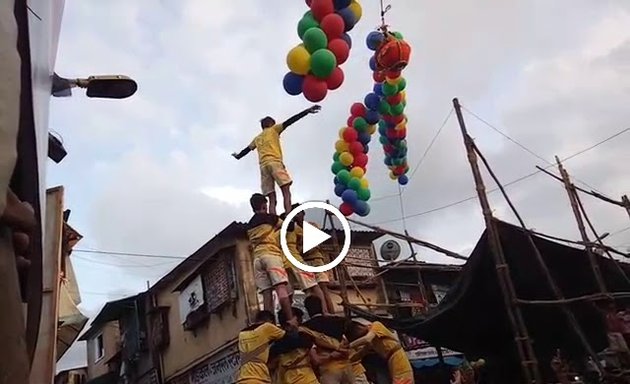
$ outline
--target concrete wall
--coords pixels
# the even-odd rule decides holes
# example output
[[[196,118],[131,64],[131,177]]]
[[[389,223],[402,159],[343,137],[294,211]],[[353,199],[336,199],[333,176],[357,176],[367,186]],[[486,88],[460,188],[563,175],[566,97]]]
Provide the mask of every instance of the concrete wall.
[[[103,375],[109,372],[109,368],[106,362],[110,359],[117,353],[120,347],[120,332],[117,320],[106,324],[102,327],[101,332],[97,333],[91,338],[87,342],[88,377],[90,379]],[[103,357],[97,360],[96,355],[96,345],[98,336],[103,334],[104,352]]]
[[[170,340],[169,346],[162,352],[163,374],[166,381],[187,371],[212,356],[220,352],[237,338],[239,331],[246,326],[256,310],[257,302],[254,284],[254,279],[252,263],[247,240],[229,240],[220,246],[221,249],[236,245],[234,257],[238,290],[238,298],[233,306],[229,305],[223,308],[220,313],[214,314],[193,332],[185,330],[179,317],[179,309],[178,292],[171,292],[190,275],[183,275],[168,285],[162,288],[157,294],[158,306],[170,306],[168,321]]]

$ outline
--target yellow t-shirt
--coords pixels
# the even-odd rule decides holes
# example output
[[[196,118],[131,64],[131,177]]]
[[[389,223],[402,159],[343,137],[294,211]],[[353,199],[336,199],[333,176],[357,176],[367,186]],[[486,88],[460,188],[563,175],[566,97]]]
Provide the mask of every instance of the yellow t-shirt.
[[[256,149],[258,153],[260,167],[264,166],[274,162],[282,162],[283,158],[282,149],[280,141],[280,133],[282,132],[283,128],[282,124],[278,124],[269,128],[263,129],[263,131],[255,137],[249,146],[250,149]]]
[[[283,253],[280,244],[280,229],[282,224],[282,220],[278,216],[269,214],[256,213],[248,223],[248,227],[247,234],[253,250],[253,257],[255,258],[263,256],[276,256],[283,257]]]
[[[302,257],[298,249],[297,243],[298,235],[297,230],[298,226],[295,226],[293,231],[287,231],[286,239],[287,245],[291,253],[298,261],[303,262]],[[291,269],[293,266],[285,256],[283,252],[283,260],[285,269]]]
[[[359,376],[365,373],[366,371],[365,367],[362,364],[362,353],[361,353],[357,350],[352,349],[349,358],[351,365],[353,373],[355,376]]]
[[[326,260],[322,252],[319,247],[315,247],[303,255],[303,259],[307,261],[313,261],[315,260],[322,261]],[[320,227],[317,223],[313,222],[308,223],[315,227],[319,229]]]
[[[338,351],[341,347],[341,342],[334,338],[323,333],[312,330],[306,327],[299,327],[300,332],[304,333],[310,336],[316,346],[326,352]],[[338,359],[330,360],[320,366],[320,372],[329,371],[327,372],[342,370],[346,368],[351,364],[348,358],[342,358]]]
[[[317,376],[315,374],[309,360],[309,354],[310,348],[299,348],[287,353],[283,354],[278,357],[279,362],[280,380],[281,384],[318,384]]]
[[[238,345],[241,356],[257,350],[261,351],[255,355],[254,361],[241,361],[238,377],[236,381],[238,383],[242,382],[271,383],[271,378],[267,363],[269,356],[269,344],[273,341],[281,339],[285,335],[285,331],[273,324],[269,323],[265,323],[252,329],[248,328],[240,332]]]
[[[372,347],[377,354],[386,359],[389,358],[388,363],[389,371],[392,376],[413,371],[410,363],[408,357],[393,333],[380,322],[376,321],[371,324],[370,329],[376,336],[372,341]]]

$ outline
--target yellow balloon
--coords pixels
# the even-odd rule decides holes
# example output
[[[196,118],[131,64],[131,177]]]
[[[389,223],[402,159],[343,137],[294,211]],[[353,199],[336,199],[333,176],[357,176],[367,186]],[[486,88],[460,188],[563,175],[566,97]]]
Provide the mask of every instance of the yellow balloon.
[[[367,188],[369,187],[369,183],[367,178],[361,178],[360,183],[361,181],[361,187],[363,188]]]
[[[406,128],[406,122],[404,121],[399,124],[395,126],[395,130],[402,130]]]
[[[391,171],[389,175],[392,180],[396,180],[398,177],[392,172]]]
[[[338,140],[335,145],[336,151],[339,153],[343,153],[348,151],[349,147],[348,143],[343,140]]]
[[[294,73],[301,75],[306,75],[310,70],[310,63],[311,59],[310,54],[306,48],[302,45],[298,45],[289,51],[286,60],[289,69]]]
[[[376,125],[370,125],[368,129],[368,133],[371,135],[373,135],[376,131]]]
[[[406,90],[405,90],[401,92],[402,99],[403,101],[406,100]]]
[[[359,167],[353,167],[350,172],[350,174],[354,177],[361,179],[364,175],[365,173],[363,169]]]
[[[362,8],[360,4],[355,0],[353,0],[349,7],[350,11],[351,10],[355,17],[357,22],[361,19],[362,15]]]
[[[343,134],[346,129],[346,127],[344,127],[340,129],[339,132],[339,138],[343,140],[344,139]]]
[[[339,160],[343,165],[347,166],[351,165],[354,160],[354,159],[351,153],[347,152],[342,152],[339,158]]]

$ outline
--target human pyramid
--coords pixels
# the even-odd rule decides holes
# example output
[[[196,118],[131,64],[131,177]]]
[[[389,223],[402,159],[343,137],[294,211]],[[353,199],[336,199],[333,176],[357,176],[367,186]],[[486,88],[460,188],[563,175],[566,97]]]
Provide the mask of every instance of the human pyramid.
[[[414,384],[413,369],[395,334],[379,322],[370,323],[335,315],[335,307],[330,297],[328,274],[303,271],[293,265],[283,254],[280,239],[280,229],[288,213],[298,205],[292,203],[291,191],[292,179],[284,164],[280,136],[287,128],[308,115],[321,111],[320,105],[314,105],[279,124],[269,115],[260,121],[262,130],[247,147],[231,156],[239,160],[255,149],[258,153],[262,192],[251,195],[250,202],[253,214],[247,225],[247,231],[253,254],[256,285],[263,298],[263,310],[256,315],[255,323],[243,329],[239,335],[240,368],[236,382],[244,384],[272,383],[293,384],[333,384],[370,383],[361,362],[364,356],[373,352],[386,361],[392,384]],[[407,64],[410,50],[401,35],[389,33],[385,25],[368,36],[367,46],[375,52],[370,64],[374,72],[375,90],[365,98],[365,104],[357,103],[353,105],[347,127],[342,128],[334,157],[335,193],[344,200],[339,209],[347,216],[356,213],[364,217],[370,210],[367,204],[370,194],[365,176],[369,140],[378,128],[392,178],[405,185],[408,168],[406,161],[405,81],[400,74]],[[298,23],[298,35],[304,41],[289,52],[286,60],[290,70],[282,82],[289,95],[303,94],[308,101],[317,102],[324,99],[328,91],[339,88],[343,82],[343,72],[339,66],[347,60],[351,44],[349,33],[361,17],[361,7],[356,0],[306,0],[309,10]],[[314,266],[327,265],[325,253],[317,246],[305,253],[302,247],[304,213],[300,212],[287,226],[286,246],[297,261]],[[309,318],[306,322],[302,311],[293,306],[293,283],[308,295],[304,302]],[[277,215],[276,184],[282,195],[284,213]],[[277,326],[273,295],[274,290],[280,305]]]

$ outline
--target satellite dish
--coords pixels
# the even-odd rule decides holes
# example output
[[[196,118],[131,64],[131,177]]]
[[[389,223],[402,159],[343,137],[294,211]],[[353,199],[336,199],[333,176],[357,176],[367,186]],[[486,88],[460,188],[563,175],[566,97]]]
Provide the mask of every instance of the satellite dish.
[[[401,248],[398,242],[394,240],[389,240],[382,244],[380,249],[380,253],[382,258],[389,261],[397,259],[401,253]]]

